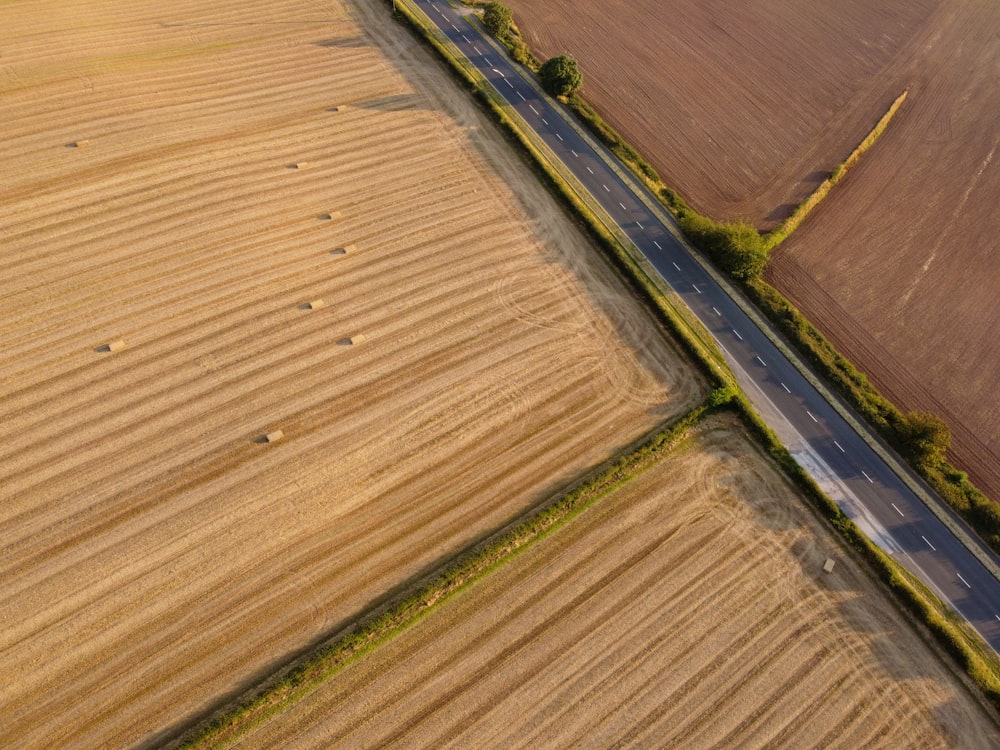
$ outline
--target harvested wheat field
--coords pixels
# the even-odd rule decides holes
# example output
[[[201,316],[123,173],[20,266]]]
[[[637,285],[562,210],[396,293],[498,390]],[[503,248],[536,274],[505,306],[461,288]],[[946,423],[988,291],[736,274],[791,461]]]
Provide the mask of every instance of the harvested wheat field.
[[[884,748],[991,748],[1000,743],[1000,732],[935,653],[928,649],[774,469],[758,454],[731,418],[712,418],[666,460],[467,591],[444,603],[439,610],[244,738],[243,748],[481,747]],[[822,571],[828,558],[836,562],[831,574]]]
[[[4,42],[0,88],[0,184],[0,417],[5,429],[0,451],[0,706],[0,746],[21,748],[146,746],[157,743],[295,653],[378,603],[701,398],[705,385],[444,71],[375,2],[229,1],[70,3],[0,4]]]
[[[765,4],[728,0],[722,2],[630,0],[609,13],[607,3],[593,0],[568,4],[551,0],[509,0],[517,22],[530,47],[543,57],[566,52],[578,58],[585,79],[582,94],[657,170],[665,183],[678,190],[695,208],[717,219],[746,219],[767,230],[789,214],[865,136],[907,84],[901,68],[935,31],[935,16],[947,12],[930,0],[895,0],[874,5],[867,0],[819,4],[803,0],[773,0]]]

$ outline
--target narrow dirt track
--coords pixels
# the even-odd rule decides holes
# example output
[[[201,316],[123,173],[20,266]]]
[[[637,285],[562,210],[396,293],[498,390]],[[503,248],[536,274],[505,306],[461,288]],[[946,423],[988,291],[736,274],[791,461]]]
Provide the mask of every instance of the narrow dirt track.
[[[4,202],[0,206],[0,415],[6,436],[0,448],[0,703],[5,707],[0,746],[140,746],[198,713],[478,537],[496,528],[697,399],[705,387],[578,232],[445,75],[375,2],[191,2],[155,3],[35,4],[30,14],[0,5],[5,42],[0,68]],[[259,437],[277,430],[285,437],[267,445]],[[123,351],[100,351],[120,339]]]
[[[998,729],[862,573],[729,419],[714,419],[670,458],[498,571],[244,739],[240,747],[328,748],[399,747],[589,747],[988,748],[1000,741]],[[821,570],[828,555],[837,561],[832,575]]]

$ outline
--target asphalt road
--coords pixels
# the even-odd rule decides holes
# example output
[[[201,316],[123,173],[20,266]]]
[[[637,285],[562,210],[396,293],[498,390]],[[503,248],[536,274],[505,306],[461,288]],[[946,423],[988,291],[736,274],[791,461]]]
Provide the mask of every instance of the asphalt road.
[[[514,65],[454,8],[442,0],[414,0],[415,4],[432,20],[503,96],[595,198],[715,337],[748,397],[797,460],[838,504],[876,543],[923,580],[976,628],[995,650],[1000,651],[1000,581],[952,533],[801,373],[638,196],[645,189],[623,178],[609,164],[615,158],[570,126],[568,112],[539,93],[523,76],[522,68]],[[979,552],[1000,565],[988,551]]]

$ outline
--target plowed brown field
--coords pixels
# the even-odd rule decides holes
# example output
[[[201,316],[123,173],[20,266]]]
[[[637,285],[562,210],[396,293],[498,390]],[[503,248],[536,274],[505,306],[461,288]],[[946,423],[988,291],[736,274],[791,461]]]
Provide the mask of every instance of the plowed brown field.
[[[995,160],[1000,112],[1000,6],[990,0],[959,3],[849,1],[823,4],[792,0],[763,3],[635,0],[621,3],[510,0],[516,19],[532,47],[545,56],[568,51],[579,58],[585,77],[584,94],[694,207],[718,219],[747,218],[764,230],[772,228],[848,155],[904,88],[909,97],[878,144],[776,255],[768,277],[901,408],[931,410],[946,419],[954,434],[954,458],[987,492],[1000,501],[1000,345],[1000,286],[995,266],[1000,230],[1000,171]]]
[[[1000,742],[1000,733],[949,672],[804,507],[797,496],[727,420],[717,419],[705,426],[673,456],[404,633],[244,739],[242,747],[323,748],[568,747],[789,748],[990,748]],[[821,572],[827,555],[837,559],[832,575]]]
[[[289,0],[70,3],[1,4],[0,149],[0,414],[5,438],[0,443],[0,747],[126,747],[152,741],[562,486],[698,398],[705,386],[451,80],[374,0],[350,3]],[[260,436],[280,430],[284,438],[267,444]]]

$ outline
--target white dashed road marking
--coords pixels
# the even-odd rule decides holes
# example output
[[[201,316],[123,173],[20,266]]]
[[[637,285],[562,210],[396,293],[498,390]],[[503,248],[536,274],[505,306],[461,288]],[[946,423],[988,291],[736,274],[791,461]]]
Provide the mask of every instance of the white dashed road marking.
[[[892,506],[901,517],[905,517],[902,511],[893,503],[891,503]]]
[[[789,388],[782,382],[781,385],[784,390],[788,393],[791,394],[791,392]]]
[[[743,341],[743,338],[736,329],[731,329],[734,331],[733,332],[740,341]]]
[[[861,472],[863,475],[869,482],[870,483],[874,484],[873,480],[863,469]]]
[[[698,294],[702,294],[702,291],[694,284],[692,284],[692,286]]]
[[[960,573],[956,572],[956,574],[959,579],[966,587],[970,589],[972,588],[970,584],[962,577]]]
[[[925,536],[921,535],[921,537],[933,551],[936,551],[936,549]]]
[[[676,262],[672,262],[672,264],[677,271],[681,271],[680,267],[679,266]]]
[[[842,446],[840,445],[838,441],[834,440],[834,444],[842,453],[846,453],[846,452]]]
[[[717,308],[713,306],[712,309],[715,313],[716,315],[721,317],[721,313]]]
[[[658,247],[657,248],[657,249],[662,250],[662,246],[658,243],[659,242],[653,241],[654,246]]]
[[[808,410],[807,409],[807,413],[812,420],[817,423],[818,423],[818,419]]]
[[[757,361],[759,361],[762,366],[766,367],[766,363],[763,360],[758,354],[756,357]]]

